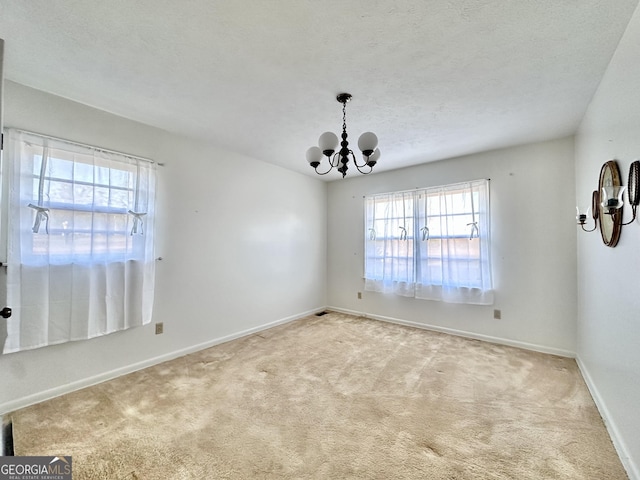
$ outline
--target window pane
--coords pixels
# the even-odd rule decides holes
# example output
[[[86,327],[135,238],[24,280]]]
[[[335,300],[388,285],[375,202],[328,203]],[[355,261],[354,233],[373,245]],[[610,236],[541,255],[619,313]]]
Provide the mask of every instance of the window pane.
[[[73,178],[73,162],[68,160],[64,160],[59,158],[49,156],[48,161],[48,170],[47,172],[48,176],[55,178],[63,178],[68,179]],[[39,166],[38,171],[33,173],[39,174]],[[38,156],[41,162],[42,156]]]
[[[40,229],[31,241],[32,254],[65,257],[117,255],[133,251],[134,242],[130,238],[132,217],[126,212],[134,207],[135,166],[113,162],[103,158],[34,146],[28,148],[31,153],[30,171],[34,174],[29,179],[31,196],[26,202],[46,208],[46,217],[42,217]],[[47,155],[44,176],[40,177],[44,151]],[[31,214],[35,223],[37,213],[34,208]]]

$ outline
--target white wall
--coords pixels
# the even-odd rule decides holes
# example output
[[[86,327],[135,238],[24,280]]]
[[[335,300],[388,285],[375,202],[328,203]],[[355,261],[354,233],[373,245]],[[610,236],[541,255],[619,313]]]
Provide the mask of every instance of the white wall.
[[[326,184],[318,180],[181,137],[10,82],[5,83],[5,126],[20,128],[154,159],[166,165],[159,168],[159,198],[157,228],[157,256],[164,257],[157,265],[157,281],[154,322],[164,322],[164,334],[155,336],[153,324],[95,339],[0,356],[0,413],[43,398],[107,378],[222,338],[290,319],[323,308],[326,303]]]
[[[329,305],[337,309],[447,329],[479,338],[486,338],[570,356],[575,352],[576,283],[573,137],[549,142],[532,144],[432,163],[395,171],[365,176],[352,173],[347,179],[331,182],[329,186],[328,295]],[[490,178],[492,229],[492,254],[496,302],[493,306],[458,305],[366,292],[363,285],[363,195],[452,183],[479,178]],[[502,310],[502,320],[493,319],[493,308]],[[359,291],[363,293],[362,301],[356,298]]]
[[[578,332],[577,353],[580,366],[589,384],[629,473],[632,478],[640,479],[640,369],[640,221],[636,220],[633,224],[623,227],[619,244],[614,248],[605,247],[598,232],[578,234]],[[591,192],[597,188],[600,168],[608,159],[616,159],[620,167],[623,181],[626,186],[630,162],[640,158],[640,11],[634,14],[596,94],[593,99],[576,136],[576,181],[577,202],[588,204]],[[631,218],[630,208],[625,208],[625,221]]]

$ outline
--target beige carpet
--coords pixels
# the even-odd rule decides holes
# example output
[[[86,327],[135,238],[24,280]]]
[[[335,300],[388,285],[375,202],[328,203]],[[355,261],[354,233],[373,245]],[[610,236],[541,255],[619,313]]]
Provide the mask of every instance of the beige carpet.
[[[73,455],[74,479],[432,479],[627,479],[595,406],[573,360],[333,313],[322,317],[310,317],[169,362],[18,411],[13,416],[17,455]]]

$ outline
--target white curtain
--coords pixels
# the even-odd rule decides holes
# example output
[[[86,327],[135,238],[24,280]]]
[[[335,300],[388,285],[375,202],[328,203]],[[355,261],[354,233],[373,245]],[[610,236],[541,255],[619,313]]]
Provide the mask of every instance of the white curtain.
[[[8,288],[8,304],[13,307],[13,315],[9,320],[5,353],[95,337],[151,322],[155,278],[154,243],[155,166],[153,162],[10,129],[7,171],[9,178],[9,231],[7,264]]]
[[[490,252],[489,184],[486,179],[471,182],[432,188],[419,193],[416,220],[428,229],[428,238],[419,239],[417,251],[417,276],[415,297],[419,298],[456,303],[483,304],[493,304],[494,296],[491,271]]]
[[[370,197],[366,203],[367,230],[366,234],[365,251],[366,261],[365,290],[389,293],[405,296],[414,296],[415,277],[414,258],[414,197],[413,192],[397,192]]]
[[[455,303],[492,304],[494,300],[491,273],[490,248],[489,184],[486,179],[463,183],[423,189],[370,196],[365,198],[365,290],[380,292]]]

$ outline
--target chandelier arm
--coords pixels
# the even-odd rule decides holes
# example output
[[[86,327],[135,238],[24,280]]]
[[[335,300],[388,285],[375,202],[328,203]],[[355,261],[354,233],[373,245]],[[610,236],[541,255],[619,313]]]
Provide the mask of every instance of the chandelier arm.
[[[333,167],[329,168],[327,171],[323,172],[319,172],[316,166],[315,171],[318,175],[325,175],[329,173],[333,170]]]
[[[324,172],[322,172],[318,171],[318,166],[314,167],[315,172],[319,175],[325,175],[332,171],[334,169],[334,165],[331,163],[331,159],[329,162],[329,169]]]
[[[365,164],[360,166],[356,162],[355,165],[358,171],[363,174],[368,174],[372,172],[373,168],[374,167],[369,166],[369,171],[364,171],[361,169],[369,165]]]
[[[357,168],[363,168],[367,166],[368,166],[372,169],[374,167],[369,166],[368,163],[368,158],[370,157],[366,157],[366,160],[362,159],[365,161],[360,165],[358,164],[354,155],[354,164],[355,164]]]

